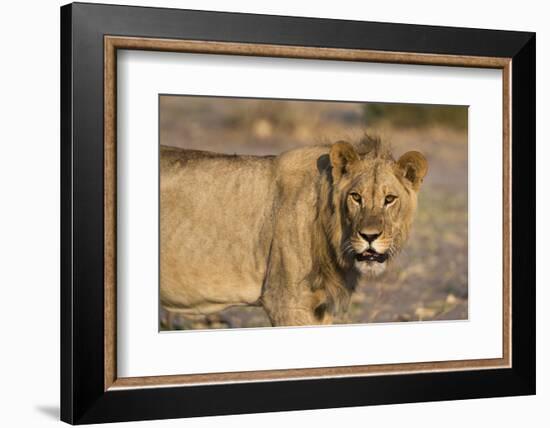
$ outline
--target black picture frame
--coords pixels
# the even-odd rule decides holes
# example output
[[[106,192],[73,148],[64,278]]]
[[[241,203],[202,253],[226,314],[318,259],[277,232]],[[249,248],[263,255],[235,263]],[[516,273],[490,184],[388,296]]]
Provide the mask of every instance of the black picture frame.
[[[341,407],[535,394],[535,148],[535,33],[291,17],[75,3],[61,7],[61,420],[76,424]],[[104,157],[103,144],[104,130],[103,67],[105,35],[109,35],[358,49],[436,54],[501,57],[512,58],[512,279],[512,368],[337,378],[117,390],[104,390],[104,253]]]

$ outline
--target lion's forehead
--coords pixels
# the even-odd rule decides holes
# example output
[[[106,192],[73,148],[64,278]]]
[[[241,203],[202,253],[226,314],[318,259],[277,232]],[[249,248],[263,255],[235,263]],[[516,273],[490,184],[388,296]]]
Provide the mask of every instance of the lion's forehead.
[[[378,193],[385,193],[390,191],[399,192],[403,190],[403,186],[399,179],[397,178],[394,167],[388,162],[380,161],[376,162],[368,161],[363,161],[360,169],[359,167],[352,178],[350,187],[365,193],[377,194]]]

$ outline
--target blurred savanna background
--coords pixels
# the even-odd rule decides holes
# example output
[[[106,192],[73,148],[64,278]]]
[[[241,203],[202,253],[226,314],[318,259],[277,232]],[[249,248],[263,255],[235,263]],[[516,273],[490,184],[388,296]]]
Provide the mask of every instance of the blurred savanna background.
[[[419,195],[418,209],[410,238],[403,251],[381,277],[370,280],[356,290],[347,313],[336,321],[340,323],[367,323],[444,320],[462,320],[468,318],[468,112],[465,106],[307,101],[161,95],[160,100],[160,145],[232,154],[275,155],[287,150],[304,146],[357,138],[366,132],[377,135],[390,144],[395,159],[408,150],[420,150],[428,159],[429,171]],[[160,330],[178,330],[204,328],[268,327],[270,323],[263,309],[255,307],[234,307],[200,320],[191,321],[161,308]]]

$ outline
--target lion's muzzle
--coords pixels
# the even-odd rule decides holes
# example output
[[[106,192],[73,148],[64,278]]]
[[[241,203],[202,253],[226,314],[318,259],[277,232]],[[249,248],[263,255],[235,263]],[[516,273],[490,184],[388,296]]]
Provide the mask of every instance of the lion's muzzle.
[[[384,253],[379,253],[372,249],[367,249],[367,250],[361,253],[359,253],[355,255],[355,259],[360,262],[374,262],[383,263],[388,259],[388,255]]]

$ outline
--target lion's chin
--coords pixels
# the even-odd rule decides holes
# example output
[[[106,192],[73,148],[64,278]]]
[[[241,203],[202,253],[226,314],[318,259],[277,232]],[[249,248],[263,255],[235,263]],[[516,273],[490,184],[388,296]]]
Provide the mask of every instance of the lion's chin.
[[[354,265],[356,269],[361,275],[370,276],[377,276],[381,274],[385,271],[387,265],[387,261],[382,262],[372,261],[361,261],[355,260]]]

